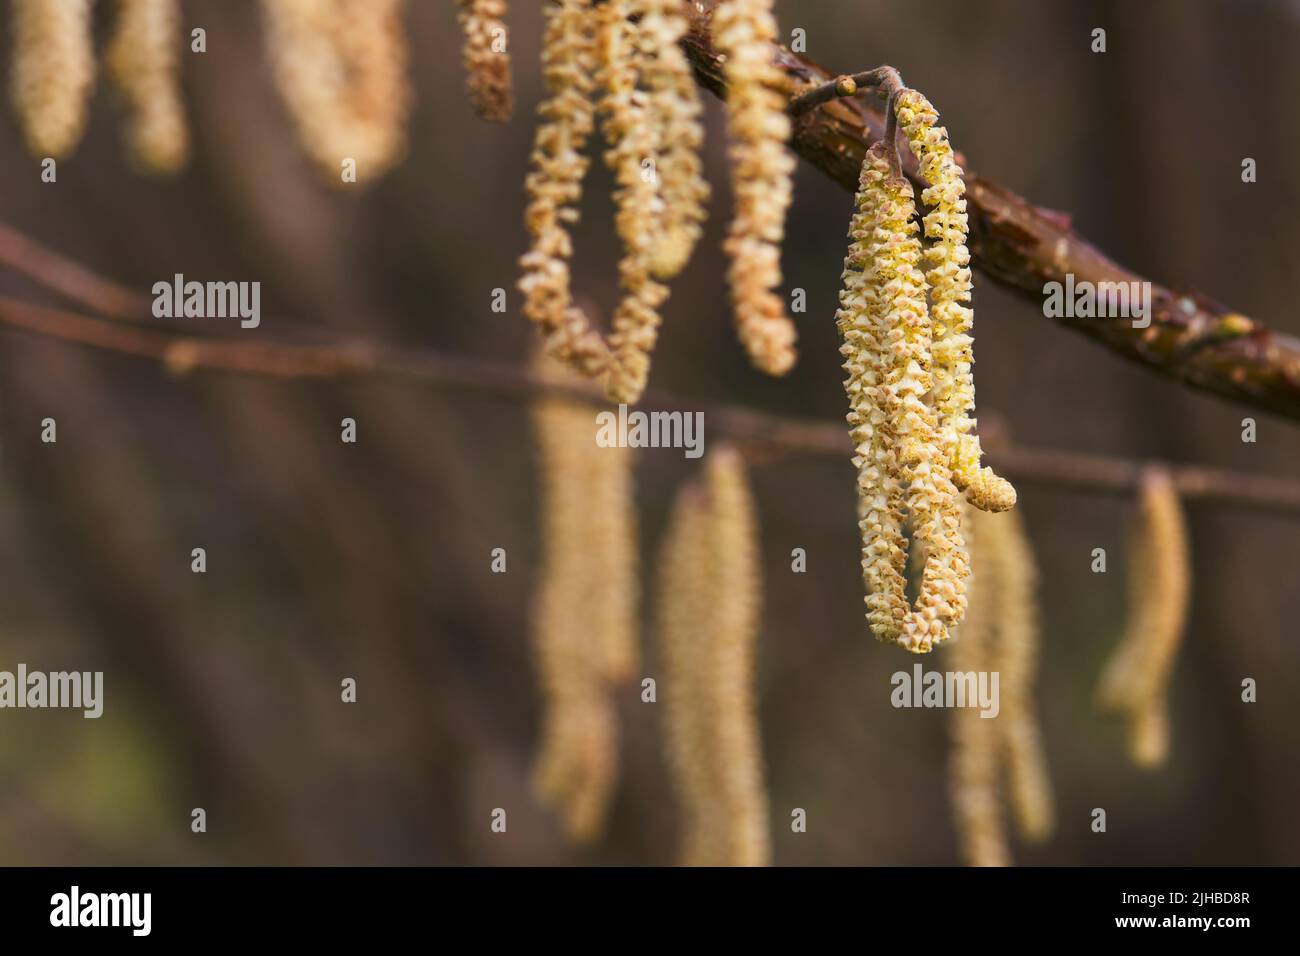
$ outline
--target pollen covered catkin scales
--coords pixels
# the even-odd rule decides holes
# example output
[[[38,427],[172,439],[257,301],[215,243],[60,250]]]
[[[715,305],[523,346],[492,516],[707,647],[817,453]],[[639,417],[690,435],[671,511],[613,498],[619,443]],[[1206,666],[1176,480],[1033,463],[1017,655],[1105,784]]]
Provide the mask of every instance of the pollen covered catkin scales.
[[[542,512],[543,572],[535,605],[533,638],[543,697],[542,741],[534,773],[534,787],[540,800],[561,815],[567,833],[576,841],[592,840],[601,830],[618,771],[618,726],[611,688],[631,678],[638,665],[637,606],[639,595],[631,452],[626,448],[598,446],[592,409],[580,403],[549,397],[537,400],[533,412],[540,459]],[[573,375],[549,359],[539,358],[535,370],[552,381],[573,381]]]
[[[688,485],[678,496],[662,552],[659,580],[658,630],[664,663],[668,758],[684,819],[682,862],[688,865],[766,865],[770,860],[768,813],[753,687],[761,585],[754,509],[740,454],[724,447],[710,454],[704,486]]]
[[[21,128],[30,151],[37,157],[60,159],[70,154],[84,132],[96,71],[91,22],[92,0],[12,0],[11,26],[13,38],[12,95]]]
[[[1191,590],[1190,550],[1179,495],[1168,472],[1149,468],[1140,481],[1138,520],[1133,530],[1129,568],[1129,617],[1126,630],[1103,673],[1097,699],[1102,710],[1123,715],[1128,722],[1130,758],[1141,767],[1155,767],[1167,761],[1169,748],[1168,685],[1185,629]]]
[[[728,89],[726,101],[735,210],[725,247],[729,260],[729,282],[739,337],[754,366],[771,375],[784,375],[796,361],[795,329],[776,290],[781,284],[780,260],[785,218],[791,199],[794,161],[786,147],[792,128],[786,112],[787,98],[777,89],[782,75],[772,60],[776,29],[772,0],[725,0],[716,7],[713,24],[717,47],[725,56],[724,71]]]
[[[355,161],[357,182],[365,182],[381,176],[400,160],[405,150],[406,124],[412,98],[407,73],[407,45],[402,19],[406,0],[263,0],[273,72],[282,97],[296,125],[302,146],[326,182],[337,185],[344,184],[344,162]]]
[[[506,122],[513,112],[513,97],[505,18],[507,10],[507,0],[459,0],[459,20],[464,37],[463,56],[467,88],[472,106],[478,114],[489,121]]]
[[[179,69],[184,40],[181,30],[179,0],[116,0],[116,18],[106,54],[106,67],[110,79],[121,93],[128,111],[127,140],[131,155],[144,169],[159,173],[174,173],[186,163],[189,146],[179,81]]]

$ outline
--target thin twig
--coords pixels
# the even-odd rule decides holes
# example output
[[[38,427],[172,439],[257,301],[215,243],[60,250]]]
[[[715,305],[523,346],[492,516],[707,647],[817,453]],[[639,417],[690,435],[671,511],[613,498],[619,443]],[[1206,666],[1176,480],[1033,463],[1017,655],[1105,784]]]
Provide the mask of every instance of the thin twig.
[[[382,377],[418,381],[434,387],[517,401],[545,393],[607,407],[599,386],[587,383],[554,383],[538,377],[526,369],[505,363],[447,355],[433,350],[379,346],[356,342],[310,345],[188,336],[127,325],[0,296],[0,323],[46,337],[158,362],[176,376],[202,371],[248,374],[289,379],[335,379]],[[839,424],[777,415],[731,405],[706,403],[658,391],[645,394],[640,410],[702,412],[708,430],[724,434],[762,460],[776,454],[822,456],[848,461],[851,450],[846,428]],[[989,454],[1001,472],[1014,479],[1103,495],[1131,494],[1146,462],[1005,444]],[[1185,499],[1300,516],[1300,481],[1253,476],[1200,466],[1164,464]]]

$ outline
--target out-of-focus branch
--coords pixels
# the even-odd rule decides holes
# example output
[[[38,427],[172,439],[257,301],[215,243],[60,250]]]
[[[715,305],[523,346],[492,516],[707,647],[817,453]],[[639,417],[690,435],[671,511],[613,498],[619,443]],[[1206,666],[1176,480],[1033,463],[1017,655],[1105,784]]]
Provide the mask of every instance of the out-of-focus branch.
[[[485,397],[525,400],[539,394],[560,395],[596,405],[606,405],[599,387],[585,383],[561,384],[541,379],[526,369],[503,363],[448,355],[433,350],[389,347],[362,343],[304,344],[181,335],[87,316],[0,296],[0,323],[47,337],[158,362],[177,376],[200,371],[249,374],[286,379],[336,379],[380,377],[419,381],[436,388],[474,393]],[[1300,516],[1300,481],[1259,477],[1210,468],[1128,460],[1057,450],[1034,449],[997,441],[989,456],[1003,474],[1023,482],[1039,482],[1089,493],[1126,494],[1134,490],[1143,467],[1158,463],[1171,472],[1178,489],[1189,500],[1210,502]],[[848,461],[850,449],[846,428],[836,423],[803,420],[731,405],[702,403],[667,393],[648,392],[637,410],[702,412],[709,433],[728,437],[760,459],[776,454],[828,456]]]
[[[1136,330],[1128,318],[1061,318],[1052,320],[1084,334],[1123,355],[1195,388],[1207,390],[1250,406],[1300,421],[1300,339],[1274,331],[1194,292],[1182,293],[1151,283],[1151,326]],[[1144,283],[1144,278],[1116,263],[1072,229],[1068,215],[1036,206],[1007,189],[972,173],[965,159],[971,249],[975,266],[996,281],[1042,303],[1044,284],[1073,274],[1076,282]],[[884,132],[883,108],[872,98],[832,98],[794,117],[793,149],[849,191],[855,190],[864,153]],[[725,94],[722,58],[712,43],[710,21],[717,0],[682,0],[692,26],[682,43],[701,85],[721,96]],[[837,76],[805,57],[775,45],[772,55],[785,74],[786,93],[791,99],[835,80]],[[915,158],[907,154],[903,166],[915,180]]]

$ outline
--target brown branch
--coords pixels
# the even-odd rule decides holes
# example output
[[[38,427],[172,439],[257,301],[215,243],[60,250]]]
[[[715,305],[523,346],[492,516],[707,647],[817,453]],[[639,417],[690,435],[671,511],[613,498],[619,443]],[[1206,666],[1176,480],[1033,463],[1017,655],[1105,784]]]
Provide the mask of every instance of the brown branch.
[[[1123,355],[1188,385],[1300,421],[1300,340],[1262,325],[1192,292],[1181,293],[1152,282],[1151,323],[1147,329],[1133,329],[1130,319],[1064,318],[1052,320],[1084,334]],[[1075,281],[1127,283],[1147,280],[1119,265],[1071,229],[1068,215],[1039,207],[968,170],[967,191],[973,263],[992,279],[1042,304],[1044,284],[1074,274]],[[826,101],[794,117],[793,149],[849,191],[855,190],[865,150],[884,134],[885,112],[873,101],[822,94]],[[682,0],[692,25],[682,44],[702,85],[721,97],[726,92],[721,58],[711,41],[710,17],[717,0]],[[837,80],[838,75],[778,45],[773,57],[785,73],[786,93],[792,100]],[[904,168],[915,179],[915,159],[907,154]]]
[[[202,371],[248,374],[289,379],[335,379],[379,377],[413,380],[443,389],[470,392],[486,397],[525,400],[542,393],[564,396],[596,405],[607,405],[598,386],[589,383],[559,384],[541,378],[522,368],[502,363],[447,355],[432,350],[377,346],[360,343],[300,344],[184,336],[87,316],[0,296],[0,324],[48,337],[157,362],[177,376]],[[847,461],[851,450],[846,428],[839,424],[770,414],[736,406],[702,403],[663,392],[648,392],[641,403],[645,409],[702,412],[708,429],[731,438],[760,460],[774,454],[825,456]],[[1002,473],[1017,480],[1041,483],[1089,493],[1125,495],[1134,490],[1145,462],[1055,450],[1033,449],[1002,443],[989,455]],[[1258,477],[1198,466],[1165,465],[1185,499],[1300,516],[1300,481]]]

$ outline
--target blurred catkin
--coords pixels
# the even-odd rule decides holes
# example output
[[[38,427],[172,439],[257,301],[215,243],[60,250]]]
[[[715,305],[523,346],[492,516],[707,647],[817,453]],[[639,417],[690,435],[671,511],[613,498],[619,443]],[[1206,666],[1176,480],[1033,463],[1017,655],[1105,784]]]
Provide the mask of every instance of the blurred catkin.
[[[1128,721],[1130,758],[1139,766],[1152,767],[1165,763],[1169,750],[1168,686],[1185,627],[1191,590],[1190,550],[1179,496],[1169,473],[1152,467],[1143,474],[1139,489],[1139,516],[1132,533],[1129,568],[1130,609],[1126,629],[1103,673],[1097,695],[1100,708],[1124,715]]]
[[[459,20],[464,38],[463,56],[467,88],[472,106],[481,117],[494,122],[505,122],[511,117],[513,110],[513,96],[506,27],[504,21],[507,11],[507,0],[458,0],[460,7]]]
[[[646,225],[662,219],[662,204],[656,175],[648,175],[644,163],[656,160],[656,135],[646,93],[639,88],[634,38],[637,27],[631,21],[629,0],[608,0],[597,7],[596,81],[600,94],[599,108],[606,144],[605,161],[615,176],[616,229],[624,249],[618,272],[623,295],[614,313],[609,344],[613,354],[605,380],[606,395],[613,403],[636,403],[645,388],[660,323],[659,309],[668,296],[668,288],[650,277],[657,233]]]
[[[541,683],[544,713],[541,745],[533,779],[539,800],[559,812],[572,839],[591,840],[600,832],[617,775],[617,714],[610,694],[614,685],[630,678],[638,665],[637,619],[638,578],[631,453],[624,448],[597,445],[595,416],[590,406],[550,397],[535,401],[533,415],[540,459],[543,569],[535,608],[533,639]],[[573,376],[553,360],[538,357],[535,371],[553,381],[573,381]]]
[[[83,135],[95,78],[95,64],[91,18],[92,0],[12,0],[13,61],[12,94],[21,127],[30,151],[39,158],[51,157],[59,160],[71,153]]]
[[[1038,570],[1021,517],[1017,511],[999,515],[967,507],[968,526],[975,543],[972,547],[972,564],[978,580],[978,599],[986,602],[985,612],[996,613],[992,642],[993,666],[1000,676],[1000,715],[992,721],[1001,731],[1010,805],[1020,835],[1029,841],[1040,842],[1048,838],[1054,827],[1054,802],[1033,697],[1041,641],[1037,599]]]
[[[523,272],[518,285],[524,296],[524,315],[542,330],[546,353],[590,378],[603,374],[611,358],[607,342],[572,299],[571,263],[573,248],[569,227],[578,220],[584,180],[589,161],[582,153],[594,127],[595,49],[595,20],[590,0],[562,0],[544,5],[546,25],[542,46],[542,65],[547,94],[539,108],[539,120],[525,186],[529,201],[525,213],[525,225],[532,242],[520,262]]]
[[[761,866],[771,861],[767,803],[754,695],[756,641],[759,622],[761,588],[755,511],[740,454],[732,448],[721,448],[710,455],[703,489],[690,485],[679,495],[661,557],[658,623],[666,677],[665,695],[669,760],[685,821],[682,860],[688,865]]]
[[[379,178],[401,159],[405,149],[407,119],[412,98],[407,71],[407,46],[402,17],[406,0],[262,0],[268,27],[268,40],[274,75],[282,97],[296,125],[303,148],[327,183],[343,185],[342,164],[347,158],[355,161],[358,183]]]
[[[655,124],[657,156],[656,171],[663,208],[655,225],[654,247],[651,269],[655,278],[665,280],[677,275],[689,260],[700,237],[710,189],[702,174],[701,150],[704,138],[701,98],[688,63],[678,43],[688,27],[681,5],[675,0],[638,0],[633,7],[640,11],[637,34],[637,58],[644,87],[648,90],[650,120]]]
[[[794,161],[786,146],[791,130],[786,99],[778,89],[782,74],[772,61],[772,45],[776,39],[776,22],[772,10],[774,0],[727,0],[716,8],[713,25],[718,50],[725,55],[726,101],[735,210],[725,247],[729,260],[729,282],[739,337],[754,366],[771,375],[784,375],[796,363],[795,328],[776,289],[781,285],[780,258],[786,212],[791,201]]]
[[[977,707],[953,707],[950,713],[949,787],[961,855],[967,865],[981,867],[1008,866],[1011,860],[1003,814],[999,767],[1001,744],[1000,718],[984,718]],[[984,576],[977,552],[971,590],[971,606],[946,655],[952,671],[977,673],[992,669],[995,655],[993,645],[996,608],[983,588],[990,583]],[[983,544],[977,540],[974,546],[977,550]]]
[[[144,169],[158,173],[172,173],[183,167],[188,158],[189,142],[180,89],[179,69],[184,40],[181,29],[179,0],[117,0],[116,17],[105,58],[108,76],[120,92],[128,110],[127,141],[131,156]]]

